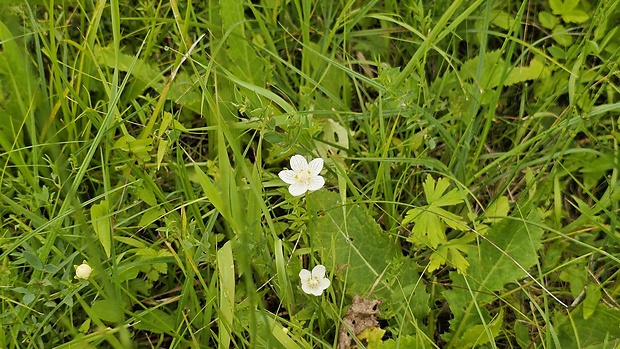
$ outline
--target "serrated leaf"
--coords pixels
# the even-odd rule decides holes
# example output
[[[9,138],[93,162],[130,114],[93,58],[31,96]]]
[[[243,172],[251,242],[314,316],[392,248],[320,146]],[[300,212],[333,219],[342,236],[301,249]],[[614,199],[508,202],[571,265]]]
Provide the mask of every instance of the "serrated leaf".
[[[595,349],[616,348],[620,337],[620,326],[618,326],[620,317],[620,311],[615,309],[611,309],[603,304],[598,304],[594,312],[588,319],[584,319],[583,312],[583,308],[579,306],[571,312],[571,316],[569,318],[565,312],[558,312],[553,321],[556,329],[559,342],[558,348],[580,348]]]
[[[109,258],[111,254],[111,227],[109,213],[109,203],[104,200],[99,203],[92,206],[90,212],[91,214],[91,218],[94,230],[100,242],[103,247],[107,257]]]
[[[552,31],[552,38],[559,44],[563,46],[569,46],[573,44],[573,37],[567,33],[567,31],[565,27],[561,25],[557,25]]]
[[[431,247],[436,248],[441,243],[447,241],[445,234],[445,228],[442,223],[440,217],[435,213],[428,210],[418,209],[413,209],[407,212],[405,219],[407,221],[411,221],[415,222],[413,229],[413,235],[407,239],[407,240],[417,244],[423,244],[428,243]]]
[[[541,11],[538,15],[538,18],[540,22],[543,27],[550,30],[554,28],[557,24],[559,20],[557,17],[550,13],[545,11]]]
[[[581,23],[585,22],[589,19],[589,15],[585,12],[581,10],[573,9],[562,13],[562,17],[565,22],[577,23]]]
[[[386,331],[378,327],[368,327],[356,336],[360,340],[365,340],[367,344],[366,349],[370,349],[379,347],[382,342],[382,338]]]
[[[512,68],[504,81],[503,86],[509,86],[518,83],[524,82],[528,80],[534,80],[538,79],[541,75],[544,68],[544,64],[538,59],[533,59],[530,63],[530,65],[525,67],[519,66]]]
[[[541,239],[543,232],[539,225],[542,224],[540,214],[534,209],[527,217],[525,221],[518,219],[506,219],[491,226],[486,239],[482,240],[478,251],[469,253],[467,260],[470,264],[466,275],[461,275],[455,272],[449,273],[453,283],[453,289],[443,292],[450,305],[454,318],[451,322],[452,331],[445,336],[452,339],[461,337],[465,330],[480,323],[472,302],[482,305],[491,301],[495,298],[494,293],[503,289],[505,284],[515,281],[527,276],[526,271],[538,262],[537,250],[541,247]],[[471,296],[472,293],[477,296],[474,300]]]
[[[549,0],[549,4],[554,14],[558,14],[560,15],[567,11],[569,11],[573,9],[578,5],[579,1],[580,0]]]
[[[430,263],[428,268],[428,272],[431,273],[448,262],[457,269],[458,273],[463,273],[467,270],[469,263],[463,254],[466,254],[472,247],[470,243],[475,240],[475,236],[471,234],[468,234],[463,237],[458,239],[454,239],[438,247],[437,250],[432,253],[430,257]]]
[[[492,11],[491,16],[491,23],[505,30],[509,30],[514,25],[515,21],[514,17],[506,12],[504,11]]]
[[[317,191],[306,195],[310,220],[308,224],[308,232],[312,240],[314,247],[318,248],[322,255],[334,260],[333,265],[347,268],[342,270],[342,276],[346,276],[347,287],[346,292],[352,295],[367,293],[388,266],[389,262],[398,257],[402,258],[399,244],[382,230],[373,218],[357,205],[347,205],[343,206],[337,193],[325,191]],[[383,280],[381,280],[374,291],[375,295],[384,295],[392,293]],[[326,265],[332,265],[329,259],[322,262]]]
[[[449,180],[446,178],[440,178],[437,182],[429,175],[427,175],[427,178],[423,184],[424,192],[426,199],[428,204],[434,204],[441,198],[443,194],[450,184]]]

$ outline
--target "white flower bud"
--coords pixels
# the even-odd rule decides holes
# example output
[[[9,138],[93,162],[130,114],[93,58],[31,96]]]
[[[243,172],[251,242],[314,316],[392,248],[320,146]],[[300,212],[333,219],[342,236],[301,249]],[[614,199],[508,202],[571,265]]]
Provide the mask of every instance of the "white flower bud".
[[[92,268],[84,261],[82,264],[76,267],[76,278],[85,280],[89,278],[92,272]]]

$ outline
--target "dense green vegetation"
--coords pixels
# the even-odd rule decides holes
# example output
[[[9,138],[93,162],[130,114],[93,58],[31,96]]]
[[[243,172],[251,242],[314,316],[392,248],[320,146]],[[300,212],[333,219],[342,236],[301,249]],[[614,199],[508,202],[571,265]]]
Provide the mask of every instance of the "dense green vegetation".
[[[91,0],[33,1],[8,0],[0,3],[0,248],[1,348],[397,348],[612,348],[620,345],[620,217],[620,132],[620,0],[484,1],[480,0],[396,1],[241,0],[108,2]],[[292,196],[285,181],[321,180],[289,162],[296,153],[322,164],[323,188]]]

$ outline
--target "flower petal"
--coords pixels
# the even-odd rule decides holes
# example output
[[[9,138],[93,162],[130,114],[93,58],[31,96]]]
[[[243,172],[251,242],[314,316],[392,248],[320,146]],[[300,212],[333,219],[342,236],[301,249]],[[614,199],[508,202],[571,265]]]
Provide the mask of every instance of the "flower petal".
[[[321,176],[316,176],[311,179],[308,185],[308,190],[314,191],[319,189],[323,187],[325,183],[325,181],[323,177]]]
[[[299,183],[295,182],[289,186],[289,190],[290,194],[294,196],[298,196],[302,195],[308,190],[308,186],[302,183]]]
[[[323,290],[327,289],[330,285],[331,283],[329,279],[325,278],[324,278],[320,280],[320,283],[318,287],[319,289]]]
[[[290,164],[293,171],[301,171],[307,169],[308,165],[308,163],[306,159],[301,155],[294,155],[290,160]]]
[[[281,170],[278,175],[285,183],[290,184],[294,184],[296,181],[295,177],[296,173],[294,171],[290,170]]]
[[[322,158],[317,158],[312,160],[311,160],[309,164],[308,163],[308,168],[310,171],[312,176],[316,176],[319,175],[322,170],[324,163],[324,162]]]
[[[312,276],[311,272],[309,270],[303,269],[299,272],[299,276],[302,281],[302,283],[307,283],[307,282]]]
[[[314,267],[312,271],[312,277],[319,279],[321,279],[325,277],[326,270],[325,266],[321,265],[318,265]]]
[[[301,285],[301,290],[308,294],[315,294],[316,290],[310,287],[307,282],[302,282]]]

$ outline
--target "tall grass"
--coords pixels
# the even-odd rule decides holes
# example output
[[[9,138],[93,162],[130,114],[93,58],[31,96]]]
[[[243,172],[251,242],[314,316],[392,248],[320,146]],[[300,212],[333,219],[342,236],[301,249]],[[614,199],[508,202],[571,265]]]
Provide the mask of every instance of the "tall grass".
[[[121,1],[4,2],[0,7],[0,248],[1,348],[215,348],[350,348],[580,348],[617,346],[619,309],[618,154],[620,0],[533,2],[465,0],[425,2],[373,1],[324,2],[307,0],[123,2]],[[324,188],[294,198],[278,175],[294,154],[324,159]],[[324,264],[331,285],[319,298],[302,292],[299,271]],[[85,261],[94,271],[87,280],[75,278],[75,267]],[[381,300],[378,308],[359,310],[357,300]]]

